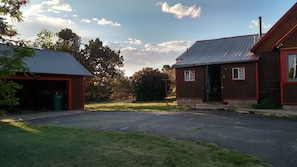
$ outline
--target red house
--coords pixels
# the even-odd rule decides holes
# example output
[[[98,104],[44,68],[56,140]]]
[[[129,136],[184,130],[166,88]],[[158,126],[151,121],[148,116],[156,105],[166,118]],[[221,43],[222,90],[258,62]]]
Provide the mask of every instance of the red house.
[[[50,110],[54,110],[55,95],[59,95],[61,106],[57,108],[64,110],[79,110],[84,109],[84,76],[92,76],[92,74],[86,69],[72,56],[68,53],[50,50],[43,50],[35,49],[35,57],[26,59],[25,62],[28,66],[32,74],[28,74],[26,77],[23,73],[19,73],[15,76],[10,77],[6,78],[22,85],[23,89],[19,90],[16,96],[20,98],[20,108]],[[7,49],[6,45],[0,45],[0,50]]]
[[[185,105],[194,104],[212,101],[225,102],[241,106],[250,107],[261,99],[266,98],[270,99],[273,103],[280,104],[285,108],[289,108],[297,106],[297,76],[296,71],[297,57],[297,3],[264,35],[249,35],[209,40],[198,41],[194,44],[185,52],[177,58],[177,63],[172,66],[176,69],[176,94],[178,105]]]

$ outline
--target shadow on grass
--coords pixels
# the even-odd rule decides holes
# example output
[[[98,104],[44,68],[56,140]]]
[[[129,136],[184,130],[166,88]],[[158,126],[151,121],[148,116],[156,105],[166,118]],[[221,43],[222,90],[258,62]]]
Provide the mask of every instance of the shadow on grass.
[[[219,147],[213,144],[205,144],[198,141],[179,140],[172,138],[161,137],[138,133],[133,133],[95,130],[87,129],[78,129],[47,126],[41,126],[26,124],[21,125],[42,132],[33,134],[11,124],[0,122],[0,131],[1,135],[0,140],[0,158],[1,166],[99,166],[162,166],[166,167],[179,166],[197,166],[198,163],[201,166],[271,166],[255,157]]]

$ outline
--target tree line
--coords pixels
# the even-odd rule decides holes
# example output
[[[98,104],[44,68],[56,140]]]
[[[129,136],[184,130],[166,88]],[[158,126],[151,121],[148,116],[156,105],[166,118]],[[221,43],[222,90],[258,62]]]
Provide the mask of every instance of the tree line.
[[[165,88],[164,79],[170,79],[170,84],[174,83],[174,76],[172,67],[168,65],[164,65],[162,70],[147,68],[142,69],[129,78],[124,75],[124,71],[120,67],[124,66],[124,59],[119,50],[115,50],[103,45],[99,38],[89,40],[86,44],[81,44],[81,37],[70,29],[65,28],[56,33],[50,31],[45,29],[38,33],[36,39],[33,41],[19,40],[21,41],[12,41],[11,38],[17,35],[17,31],[10,25],[6,21],[4,17],[0,17],[0,40],[8,45],[16,45],[23,46],[7,50],[1,51],[0,62],[0,107],[4,105],[13,106],[18,105],[18,99],[14,96],[17,90],[23,87],[11,81],[6,80],[7,77],[16,75],[16,71],[23,72],[29,72],[28,68],[24,62],[24,58],[35,56],[32,48],[51,50],[55,50],[69,53],[94,75],[91,77],[85,77],[84,81],[85,85],[85,101],[101,101],[103,100],[125,98],[130,94],[138,101],[144,101],[164,99],[166,90],[170,91],[172,85]],[[30,0],[2,0],[2,4],[0,4],[0,15],[9,17],[19,22],[23,21],[20,8],[28,4]],[[55,42],[53,39],[57,39]]]
[[[115,99],[128,98],[129,94],[137,101],[141,101],[160,100],[164,99],[166,90],[170,91],[170,84],[165,89],[164,79],[171,79],[169,83],[174,83],[174,76],[172,67],[168,65],[164,65],[162,71],[146,67],[139,71],[129,78],[125,76],[124,71],[120,69],[124,64],[124,59],[119,50],[115,50],[103,45],[99,38],[89,40],[87,44],[81,44],[81,37],[75,33],[70,29],[66,28],[59,31],[61,32],[55,33],[51,32],[45,29],[38,34],[36,40],[30,43],[34,48],[58,50],[59,51],[68,52],[93,74],[93,77],[85,77],[85,101],[96,101],[109,100],[110,98]],[[55,44],[52,39],[57,35],[58,39]]]
[[[119,68],[123,66],[124,59],[119,50],[117,51],[112,49],[107,46],[104,46],[102,41],[98,38],[89,40],[86,44],[81,44],[81,37],[72,31],[71,29],[65,28],[59,32],[55,33],[49,31],[45,29],[38,33],[35,41],[28,42],[27,45],[37,48],[51,50],[55,50],[69,53],[77,60],[87,69],[93,74],[93,77],[85,77],[85,97],[86,101],[97,101],[108,100],[111,96],[116,86],[128,79],[124,75],[124,71]],[[58,39],[55,43],[53,40],[56,36]]]

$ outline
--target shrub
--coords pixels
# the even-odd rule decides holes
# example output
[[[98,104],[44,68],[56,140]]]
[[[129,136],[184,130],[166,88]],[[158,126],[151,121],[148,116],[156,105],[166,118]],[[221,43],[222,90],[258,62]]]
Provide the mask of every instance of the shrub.
[[[163,79],[169,78],[168,77],[168,75],[160,72],[158,69],[146,68],[144,68],[144,69],[135,73],[131,78],[131,85],[136,102],[137,101],[147,101],[162,100],[164,99],[166,95],[165,84]]]
[[[253,104],[252,108],[253,107],[255,109],[281,109],[281,106],[277,104],[272,103],[270,99],[266,98],[262,99],[258,104]]]

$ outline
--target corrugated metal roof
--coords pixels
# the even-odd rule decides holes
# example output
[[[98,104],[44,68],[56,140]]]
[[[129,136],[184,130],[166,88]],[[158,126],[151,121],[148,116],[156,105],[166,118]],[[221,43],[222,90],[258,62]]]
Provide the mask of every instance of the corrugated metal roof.
[[[194,44],[185,52],[177,58],[178,62],[172,66],[176,68],[195,66],[207,65],[232,63],[241,62],[245,62],[258,60],[259,59],[251,55],[250,50],[253,46],[258,36],[256,35],[248,35],[244,36],[240,36],[234,37],[224,38],[209,40],[198,41]]]
[[[30,72],[37,73],[59,74],[70,75],[92,76],[92,73],[91,73],[73,57],[70,53],[51,50],[45,50],[35,49],[35,56],[31,58],[27,58],[26,57],[25,62],[28,66],[30,70]],[[7,45],[0,45],[0,50],[2,50],[7,49]]]

